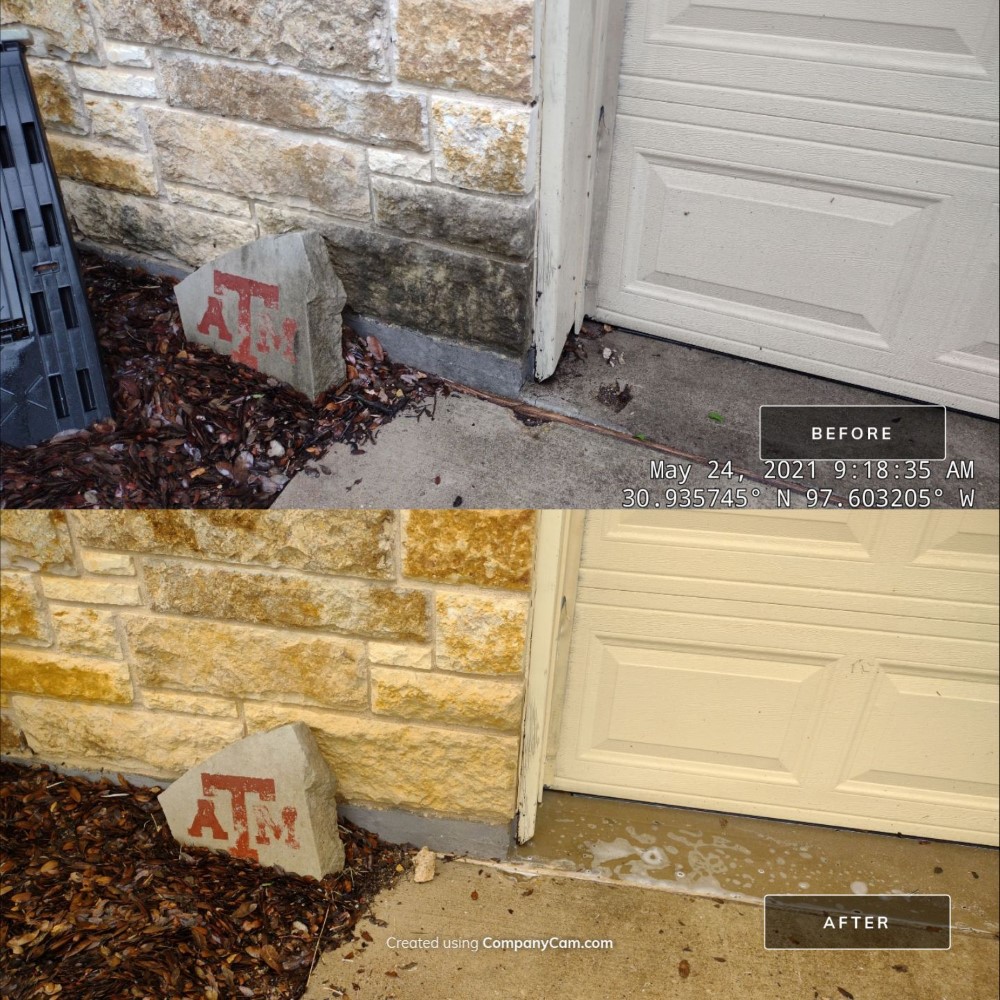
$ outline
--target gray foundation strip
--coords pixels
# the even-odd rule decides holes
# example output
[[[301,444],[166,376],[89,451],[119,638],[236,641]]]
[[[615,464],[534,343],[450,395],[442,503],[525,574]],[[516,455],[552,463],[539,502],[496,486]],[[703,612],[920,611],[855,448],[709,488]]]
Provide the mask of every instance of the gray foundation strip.
[[[363,337],[371,335],[377,337],[392,361],[425,371],[479,390],[495,393],[510,398],[517,397],[533,370],[533,356],[531,352],[521,359],[450,340],[439,339],[422,332],[385,323],[350,312],[344,312],[345,323]]]
[[[343,805],[338,809],[341,816],[360,826],[377,834],[386,841],[426,846],[439,853],[467,854],[476,857],[499,859],[507,858],[512,840],[512,828],[510,824],[495,825],[470,821],[423,816],[398,809],[385,810],[353,805]]]

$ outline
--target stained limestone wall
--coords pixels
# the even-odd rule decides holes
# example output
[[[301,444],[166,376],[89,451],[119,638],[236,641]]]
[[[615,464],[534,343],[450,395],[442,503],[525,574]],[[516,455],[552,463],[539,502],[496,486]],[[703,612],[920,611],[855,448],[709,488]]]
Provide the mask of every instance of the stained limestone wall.
[[[31,69],[67,204],[80,234],[93,241],[148,257],[194,265],[260,235],[313,226],[327,235],[352,308],[382,320],[519,355],[527,346],[533,297],[534,190],[535,0],[236,0],[222,4],[211,0],[4,0],[3,21],[31,27],[35,41]]]
[[[513,816],[535,517],[531,511],[388,511],[276,512],[4,511],[0,520],[2,643],[0,647],[0,733],[3,752],[66,765],[171,777],[246,734],[300,719],[312,728],[348,802],[497,823]]]

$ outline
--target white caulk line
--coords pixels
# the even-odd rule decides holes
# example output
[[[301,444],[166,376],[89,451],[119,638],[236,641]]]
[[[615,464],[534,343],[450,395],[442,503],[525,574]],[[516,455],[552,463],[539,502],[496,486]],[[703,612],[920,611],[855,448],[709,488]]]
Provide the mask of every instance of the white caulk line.
[[[587,871],[577,871],[534,864],[522,865],[516,863],[478,860],[468,857],[453,857],[453,861],[484,867],[528,878],[545,877],[574,879],[612,886],[638,888],[690,896],[744,903],[762,907],[764,898],[750,896],[722,889],[689,887],[681,885],[677,882],[651,879],[647,881],[639,882],[614,878]]]

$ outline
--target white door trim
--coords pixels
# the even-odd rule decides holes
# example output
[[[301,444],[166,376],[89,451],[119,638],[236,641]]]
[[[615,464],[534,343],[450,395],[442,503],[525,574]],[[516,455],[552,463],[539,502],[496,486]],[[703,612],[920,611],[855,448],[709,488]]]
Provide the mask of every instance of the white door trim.
[[[613,0],[545,0],[540,6],[541,28],[539,181],[536,250],[534,329],[535,377],[542,381],[554,372],[567,337],[584,319],[586,278],[595,206],[599,136],[608,117],[601,112],[617,92],[617,75],[623,19]]]
[[[558,663],[568,656],[569,639],[583,531],[584,512],[567,510],[543,510],[538,513],[525,685],[517,800],[517,842],[522,843],[533,836],[538,804],[541,800],[554,685]]]

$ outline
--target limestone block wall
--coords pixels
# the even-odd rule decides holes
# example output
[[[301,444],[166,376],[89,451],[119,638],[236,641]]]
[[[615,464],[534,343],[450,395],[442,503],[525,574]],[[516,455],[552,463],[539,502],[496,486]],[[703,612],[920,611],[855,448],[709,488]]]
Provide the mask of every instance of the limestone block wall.
[[[535,0],[275,0],[265,3],[200,0],[4,0],[2,21],[32,28],[31,70],[67,205],[80,235],[100,244],[152,258],[194,266],[257,236],[312,226],[326,234],[353,310],[383,320],[519,356],[528,346],[533,295],[535,115]]]
[[[2,639],[0,647],[0,742],[4,753],[72,766],[172,778],[237,738],[295,720],[307,722],[338,778],[340,793],[347,802],[497,823],[513,817],[536,514],[531,511],[155,511],[4,511],[0,520]]]

